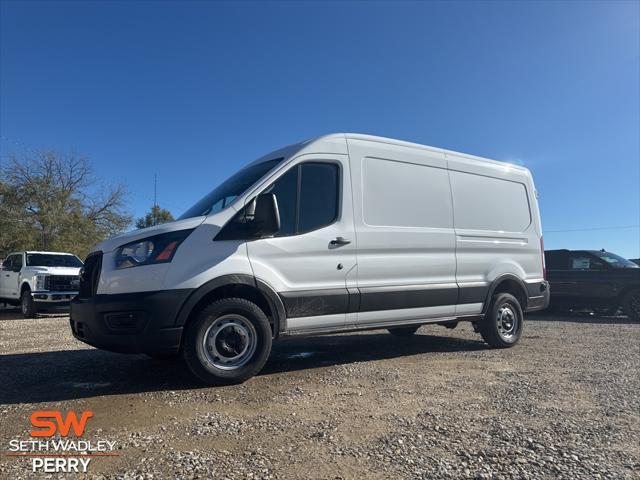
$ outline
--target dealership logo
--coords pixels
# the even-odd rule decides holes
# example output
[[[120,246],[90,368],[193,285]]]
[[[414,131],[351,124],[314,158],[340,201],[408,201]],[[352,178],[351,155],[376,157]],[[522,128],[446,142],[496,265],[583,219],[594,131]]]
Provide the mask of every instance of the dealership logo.
[[[86,473],[93,457],[102,456],[116,456],[115,449],[115,441],[101,440],[87,440],[81,439],[85,433],[88,421],[94,416],[92,411],[75,412],[71,411],[65,413],[55,410],[34,411],[30,417],[30,423],[33,428],[30,433],[31,438],[26,440],[14,439],[10,441],[7,456],[30,458],[32,472],[53,473]]]
[[[67,437],[72,429],[77,437],[82,437],[88,419],[94,416],[92,411],[85,411],[81,413],[80,420],[74,411],[69,412],[64,420],[60,411],[36,411],[30,416],[31,424],[38,429],[31,431],[31,437],[53,437],[57,431],[63,437]]]

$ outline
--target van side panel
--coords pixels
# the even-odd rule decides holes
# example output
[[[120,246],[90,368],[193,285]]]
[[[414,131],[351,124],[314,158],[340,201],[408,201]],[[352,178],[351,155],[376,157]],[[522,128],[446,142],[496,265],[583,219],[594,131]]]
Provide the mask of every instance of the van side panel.
[[[535,193],[529,172],[524,168],[484,161],[480,162],[470,156],[446,152],[453,198],[457,270],[456,277],[460,290],[460,304],[484,302],[492,282],[502,275],[511,274],[521,280],[524,285],[542,282],[542,271],[539,218]],[[461,305],[457,309],[458,314],[480,313],[481,309],[473,312]]]
[[[444,153],[440,150],[421,148],[348,138],[349,152],[353,181],[354,217],[357,241],[357,283],[360,294],[360,304],[356,322],[360,324],[380,321],[381,317],[394,318],[400,321],[416,318],[416,311],[423,319],[454,314],[457,298],[457,286],[455,280],[455,237],[453,227],[453,209]]]

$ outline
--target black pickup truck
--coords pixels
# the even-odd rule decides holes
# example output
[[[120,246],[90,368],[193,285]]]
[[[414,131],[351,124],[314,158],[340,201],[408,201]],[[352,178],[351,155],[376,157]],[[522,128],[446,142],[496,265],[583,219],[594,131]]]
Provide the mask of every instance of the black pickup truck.
[[[601,250],[545,250],[545,261],[551,296],[550,308],[563,309],[590,309],[601,314],[614,314],[621,308],[629,318],[636,321],[640,320],[640,266],[615,254]]]

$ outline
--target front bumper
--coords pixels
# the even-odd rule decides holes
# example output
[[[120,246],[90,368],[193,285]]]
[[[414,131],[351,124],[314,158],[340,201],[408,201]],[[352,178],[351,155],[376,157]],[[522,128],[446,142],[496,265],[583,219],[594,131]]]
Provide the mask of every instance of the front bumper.
[[[70,324],[74,338],[100,349],[123,353],[178,353],[183,327],[176,327],[175,322],[179,310],[191,291],[187,290],[164,290],[166,291],[145,292],[110,295],[98,295],[88,298],[75,298],[71,304]]]
[[[54,304],[62,302],[68,304],[74,297],[78,295],[78,291],[35,291],[31,294],[34,301],[39,304]]]

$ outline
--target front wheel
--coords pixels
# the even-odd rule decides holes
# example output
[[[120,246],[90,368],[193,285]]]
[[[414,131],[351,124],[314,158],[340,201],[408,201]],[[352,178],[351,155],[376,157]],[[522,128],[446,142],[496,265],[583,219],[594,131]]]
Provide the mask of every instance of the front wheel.
[[[623,312],[633,321],[640,321],[640,289],[636,289],[629,292],[624,296],[623,303]]]
[[[183,354],[185,361],[192,373],[205,383],[212,385],[221,385],[241,383],[258,373],[263,367],[270,353],[272,342],[272,332],[267,318],[262,310],[252,302],[239,298],[229,298],[213,302],[203,310],[187,328],[183,349]]]
[[[523,332],[524,320],[522,309],[518,301],[513,295],[506,293],[499,293],[493,296],[490,306],[483,320],[478,326],[480,332],[483,339],[491,346],[495,348],[506,348],[514,346],[519,340]]]
[[[31,293],[29,289],[25,289],[22,293],[21,298],[21,310],[24,318],[28,319],[36,317],[37,309],[32,297]]]

